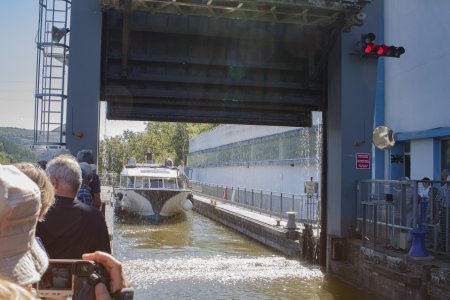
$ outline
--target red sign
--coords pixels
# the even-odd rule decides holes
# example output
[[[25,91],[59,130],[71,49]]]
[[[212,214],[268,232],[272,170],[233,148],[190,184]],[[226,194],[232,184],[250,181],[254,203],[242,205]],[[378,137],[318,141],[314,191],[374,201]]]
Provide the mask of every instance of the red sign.
[[[356,169],[370,169],[371,160],[370,157],[370,153],[357,153],[356,156]]]

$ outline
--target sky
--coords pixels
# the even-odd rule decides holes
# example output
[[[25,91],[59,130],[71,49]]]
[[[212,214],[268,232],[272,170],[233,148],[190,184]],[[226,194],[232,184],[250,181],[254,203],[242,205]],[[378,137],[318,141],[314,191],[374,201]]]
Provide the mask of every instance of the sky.
[[[34,101],[36,66],[36,49],[35,38],[38,27],[39,0],[18,0],[12,1],[0,0],[0,121],[0,127],[15,127],[29,129],[33,129],[34,123]],[[103,104],[101,108],[100,125],[100,137],[121,134],[124,129],[128,129],[134,131],[142,131],[145,127],[144,122],[120,121],[105,121],[105,109]]]

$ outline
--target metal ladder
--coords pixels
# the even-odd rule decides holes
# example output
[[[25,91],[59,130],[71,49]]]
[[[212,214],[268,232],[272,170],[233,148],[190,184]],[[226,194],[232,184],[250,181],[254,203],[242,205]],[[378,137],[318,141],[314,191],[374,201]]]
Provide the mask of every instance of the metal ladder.
[[[36,65],[35,100],[34,131],[34,145],[65,145],[65,126],[66,118],[65,109],[67,97],[67,84],[66,75],[68,63],[69,45],[70,38],[68,25],[70,16],[71,0],[39,0],[39,25],[36,37],[37,52]]]

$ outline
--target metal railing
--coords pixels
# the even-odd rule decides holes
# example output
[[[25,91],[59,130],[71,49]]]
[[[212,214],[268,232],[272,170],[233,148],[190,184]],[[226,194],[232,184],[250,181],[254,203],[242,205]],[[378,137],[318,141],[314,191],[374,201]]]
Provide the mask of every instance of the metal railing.
[[[295,194],[267,191],[222,185],[205,183],[196,181],[189,181],[193,192],[202,194],[216,198],[229,204],[235,205],[259,213],[284,219],[288,218],[286,212],[296,212],[296,222],[311,224],[316,226],[320,225],[320,196],[316,194],[309,195],[305,194]]]
[[[410,231],[415,228],[422,228],[426,230],[425,243],[427,250],[437,254],[450,255],[449,249],[450,191],[448,182],[434,181],[423,182],[419,180],[398,181],[388,180],[360,180],[357,185],[357,230],[361,235],[364,243],[373,248],[390,248],[408,250],[411,243]]]

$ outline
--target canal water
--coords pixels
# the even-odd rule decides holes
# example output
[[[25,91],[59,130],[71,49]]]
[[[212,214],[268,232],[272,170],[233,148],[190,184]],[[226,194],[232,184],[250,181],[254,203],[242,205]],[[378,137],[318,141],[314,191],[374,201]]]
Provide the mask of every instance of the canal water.
[[[190,210],[177,220],[169,224],[153,225],[137,220],[115,221],[113,247],[115,256],[124,263],[125,273],[135,290],[135,299],[347,299],[375,299],[374,297],[355,289],[335,279],[325,277],[319,267],[297,260],[287,258],[256,242]]]

